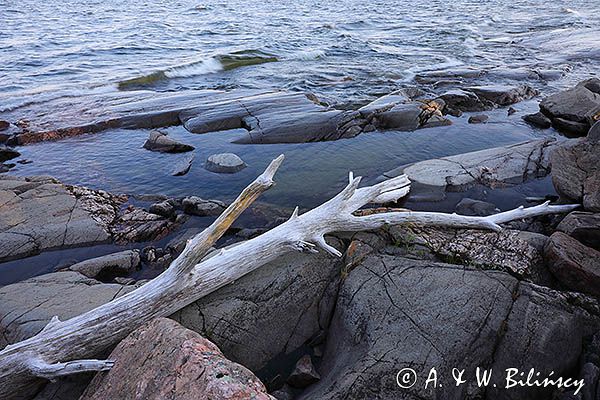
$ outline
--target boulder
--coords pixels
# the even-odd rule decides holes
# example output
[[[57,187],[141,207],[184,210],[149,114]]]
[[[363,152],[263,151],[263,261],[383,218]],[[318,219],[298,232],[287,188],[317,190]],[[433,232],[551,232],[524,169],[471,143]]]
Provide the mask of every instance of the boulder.
[[[195,196],[190,196],[183,198],[182,203],[183,211],[187,214],[201,216],[213,216],[220,215],[222,211],[226,209],[226,204],[220,201],[216,200],[205,200],[199,197]]]
[[[0,261],[24,257],[39,253],[44,250],[69,246],[79,246],[107,242],[111,237],[110,223],[116,218],[124,198],[101,191],[93,191],[85,188],[66,186],[49,177],[0,179]]]
[[[550,238],[545,248],[545,256],[549,268],[552,273],[562,285],[568,289],[577,291],[595,296],[600,298],[600,251],[593,249],[582,244],[570,236],[561,232],[555,232]]]
[[[117,284],[105,284],[73,271],[66,271],[48,274],[28,279],[18,283],[0,287],[0,338],[0,348],[13,343],[32,337],[43,329],[52,317],[56,316],[63,321],[88,311],[127,293],[137,287]]]
[[[482,114],[478,114],[470,117],[469,116],[468,123],[473,124],[478,124],[485,123],[488,121],[489,117],[486,115]]]
[[[452,110],[458,110],[464,112],[471,112],[488,110],[493,108],[493,104],[489,101],[480,99],[475,93],[468,91],[459,89],[455,89],[443,93],[439,98],[444,101],[447,109]]]
[[[230,284],[184,308],[171,317],[186,327],[205,336],[218,345],[227,357],[256,371],[266,366],[270,360],[277,356],[293,355],[294,351],[304,345],[327,326],[332,312],[340,278],[341,263],[331,256],[324,254],[299,254],[288,253]],[[343,251],[341,243],[328,238],[329,243]]]
[[[140,242],[157,240],[166,236],[177,226],[177,223],[159,215],[154,214],[138,208],[127,208],[115,221],[112,228],[113,232],[113,237],[116,242],[122,244],[133,242]]]
[[[171,138],[166,135],[168,134],[158,131],[152,131],[149,136],[148,140],[144,143],[143,148],[153,151],[171,153],[176,153],[192,151],[194,150],[194,147],[189,145],[178,142]]]
[[[369,257],[343,281],[329,331],[321,371],[321,380],[304,391],[299,399],[381,399],[402,398],[409,399],[474,398],[497,399],[551,398],[553,388],[522,387],[503,390],[503,374],[493,374],[490,387],[478,387],[474,377],[476,367],[500,371],[513,366],[526,372],[533,366],[545,376],[553,371],[556,376],[568,376],[577,365],[582,352],[582,339],[599,328],[600,318],[586,308],[574,305],[570,295],[517,280],[504,272],[480,271],[467,267],[431,262],[424,262],[377,254]],[[413,368],[419,383],[409,389],[398,388],[397,373],[404,368]],[[468,383],[456,387],[452,378],[452,368],[464,369]],[[438,380],[444,387],[423,384],[432,368],[436,368]],[[589,299],[590,305],[598,306],[597,302]]]
[[[298,361],[295,366],[294,369],[286,381],[292,386],[298,388],[305,388],[310,385],[316,382],[320,379],[320,375],[316,370],[312,362],[310,355],[304,355]]]
[[[552,118],[563,118],[563,119],[582,123],[587,122],[587,114],[596,107],[600,106],[600,94],[591,91],[583,84],[579,84],[573,88],[561,91],[544,99],[540,104],[541,111],[546,115]]]
[[[598,121],[594,123],[594,124],[590,129],[587,135],[587,137],[588,141],[592,142],[596,142],[600,141],[600,121]]]
[[[231,153],[223,153],[221,154],[214,154],[208,157],[205,167],[208,171],[219,173],[235,173],[240,171],[248,166],[241,158],[235,154]]]
[[[6,130],[10,127],[10,123],[8,121],[0,120],[0,131],[2,131]]]
[[[456,206],[455,209],[456,213],[461,215],[474,216],[486,216],[494,214],[500,211],[494,204],[487,202],[464,197]]]
[[[567,234],[576,239],[583,244],[600,251],[600,214],[585,212],[574,211],[567,215],[560,223],[557,227],[557,230]]]
[[[109,359],[115,360],[115,364],[109,372],[97,374],[80,399],[85,400],[125,399],[172,400],[197,399],[210,400],[214,399],[227,400],[252,399],[261,400],[273,400],[267,393],[265,387],[248,369],[225,358],[217,346],[193,331],[184,328],[172,320],[159,317],[131,333],[110,354]]]
[[[152,204],[149,208],[149,212],[166,218],[170,218],[174,216],[176,211],[174,201],[170,200],[164,200],[157,203]]]
[[[188,157],[185,158],[176,163],[176,164],[172,172],[172,176],[183,176],[187,174],[190,170],[194,159],[193,153],[192,156]]]
[[[83,261],[70,266],[68,269],[72,271],[78,272],[87,277],[102,280],[109,280],[116,276],[123,276],[132,273],[140,264],[140,255],[138,250],[127,250]]]
[[[582,203],[586,210],[596,212],[600,211],[600,142],[596,142],[585,138],[577,140],[572,140],[566,141],[555,147],[550,155],[550,161],[552,165],[552,180],[557,192],[563,197],[570,201],[578,203]]]
[[[536,178],[546,176],[550,170],[550,164],[548,158],[549,150],[555,146],[556,142],[553,138],[538,140],[533,140],[521,143],[452,156],[418,162],[407,166],[402,166],[385,173],[381,179],[394,177],[406,173],[413,183],[410,194],[414,194],[423,188],[427,188],[432,191],[437,190],[442,191],[441,199],[444,191],[458,191],[466,189],[478,184],[490,187],[502,187],[512,184],[519,184],[532,177]]]
[[[585,136],[588,132],[590,128],[589,124],[585,122],[580,122],[572,121],[565,119],[556,117],[552,121],[552,125],[558,130],[567,134],[575,136]]]
[[[536,112],[538,113],[530,114],[526,115],[522,117],[524,121],[536,127],[543,129],[547,129],[551,127],[552,125],[552,121],[542,113],[540,112]]]
[[[6,161],[13,159],[20,156],[22,154],[17,151],[9,147],[4,146],[0,146],[0,163]]]

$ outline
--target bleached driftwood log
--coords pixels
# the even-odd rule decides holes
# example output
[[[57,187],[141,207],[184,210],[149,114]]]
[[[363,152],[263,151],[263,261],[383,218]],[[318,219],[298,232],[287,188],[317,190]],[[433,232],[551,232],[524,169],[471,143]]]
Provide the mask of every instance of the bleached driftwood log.
[[[320,248],[337,256],[342,256],[339,250],[326,243],[324,235],[331,232],[368,230],[402,223],[499,230],[501,223],[545,214],[567,212],[578,205],[562,205],[552,206],[547,203],[534,207],[517,209],[486,217],[475,217],[441,213],[404,211],[357,216],[353,213],[367,204],[393,201],[403,197],[409,192],[410,182],[406,176],[400,176],[369,187],[358,188],[361,179],[350,174],[349,183],[338,195],[320,206],[299,216],[297,207],[288,221],[257,237],[230,248],[220,250],[213,257],[202,260],[208,250],[224,233],[238,216],[264,191],[272,186],[274,174],[283,160],[283,155],[273,161],[261,176],[248,186],[211,226],[188,242],[183,252],[166,271],[140,288],[95,309],[66,321],[60,321],[55,316],[37,336],[9,346],[0,352],[0,399],[26,398],[43,379],[50,379],[83,371],[103,371],[114,365],[110,360],[85,359],[102,353],[117,343],[133,330],[155,317],[167,316],[291,250],[316,252]]]

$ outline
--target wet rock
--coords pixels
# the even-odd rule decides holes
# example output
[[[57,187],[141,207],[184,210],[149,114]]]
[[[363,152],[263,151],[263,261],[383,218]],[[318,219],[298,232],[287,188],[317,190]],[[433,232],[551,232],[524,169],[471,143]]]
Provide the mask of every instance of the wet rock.
[[[550,164],[548,160],[548,154],[555,145],[555,138],[539,140],[533,140],[521,143],[436,159],[419,162],[394,169],[385,173],[382,178],[390,178],[405,173],[415,185],[411,189],[411,195],[418,194],[419,186],[426,188],[436,188],[440,190],[451,191],[463,190],[477,184],[484,185],[490,187],[502,187],[512,184],[519,184],[532,177],[542,177],[548,174],[550,170]]]
[[[474,216],[486,216],[494,214],[500,211],[494,204],[487,202],[479,200],[468,198],[464,198],[456,205],[455,209],[456,213],[461,215]]]
[[[75,264],[68,268],[69,270],[81,273],[87,277],[102,280],[106,280],[110,277],[127,275],[133,272],[140,265],[140,258],[139,251],[135,250],[128,250],[83,261]]]
[[[107,242],[112,237],[110,224],[115,218],[124,199],[102,192],[76,187],[72,187],[61,184],[51,178],[38,179],[34,178],[0,179],[0,260],[5,260],[29,256],[45,250],[67,246],[86,245]]]
[[[551,237],[545,248],[545,256],[550,270],[560,283],[569,290],[573,290],[600,297],[600,251],[593,249],[582,244],[575,239],[561,232],[555,232]]]
[[[567,215],[560,223],[556,229],[569,235],[584,244],[597,250],[600,250],[600,214],[585,212],[574,211]]]
[[[176,153],[192,151],[194,150],[194,147],[189,145],[178,142],[171,138],[166,135],[168,134],[158,131],[152,131],[149,136],[148,140],[144,144],[143,148],[153,151],[163,152],[170,153]]]
[[[172,200],[165,200],[160,202],[152,204],[149,208],[149,212],[166,218],[170,218],[174,216],[176,211],[174,201]]]
[[[587,137],[588,141],[592,142],[596,142],[600,141],[600,121],[598,121],[591,127],[588,133]]]
[[[135,289],[135,286],[124,286],[117,284],[105,284],[73,271],[66,271],[43,275],[10,285],[0,287],[0,302],[2,306],[0,310],[0,348],[33,336],[43,329],[53,316],[57,316],[63,321],[83,313],[108,302]]]
[[[468,122],[468,123],[472,124],[476,124],[485,123],[487,122],[489,118],[488,116],[483,114],[478,114],[480,115],[476,115],[469,117]]]
[[[199,197],[195,196],[191,196],[183,198],[182,203],[183,211],[188,214],[192,215],[203,216],[213,216],[220,215],[222,211],[226,208],[226,204],[220,201],[216,200],[205,200]]]
[[[5,146],[0,146],[0,163],[6,161],[7,161],[20,156],[21,154],[17,151],[9,147]]]
[[[600,95],[591,91],[584,85],[580,84],[572,88],[559,92],[544,99],[540,104],[540,109],[544,114],[553,118],[561,118],[572,121],[579,122],[587,122],[586,117],[589,111],[600,105]]]
[[[466,376],[475,376],[475,368],[483,366],[501,371],[519,365],[534,365],[543,375],[553,371],[558,376],[566,376],[577,366],[582,350],[582,338],[599,328],[600,319],[585,308],[573,305],[567,294],[523,282],[501,272],[485,271],[439,263],[423,262],[382,255],[373,255],[367,259],[344,280],[329,330],[325,354],[320,369],[322,373],[321,380],[302,393],[300,399],[309,399],[398,398],[396,373],[403,368],[414,368],[418,379],[425,379],[432,367],[436,368],[438,377],[450,376],[458,360]],[[476,383],[461,385],[444,385],[443,392],[446,398],[518,399],[551,397],[552,388],[524,387],[505,391],[501,375],[491,381],[499,387],[478,387]],[[438,390],[416,385],[407,392],[407,398],[433,399],[439,396]]]
[[[8,129],[10,125],[10,123],[6,121],[2,120],[0,120],[0,131],[3,131]]]
[[[522,117],[524,121],[525,121],[530,124],[539,128],[546,129],[550,128],[552,125],[552,121],[542,113],[538,112],[534,114],[529,114]]]
[[[419,104],[415,103],[410,103],[408,104],[399,104],[387,111],[383,112],[376,117],[377,121],[376,125],[382,129],[397,129],[403,131],[409,131],[416,130],[420,124],[419,116],[420,117],[422,110]]]
[[[554,118],[552,121],[553,126],[558,130],[572,135],[579,136],[585,136],[590,128],[588,123],[584,123],[572,121],[560,118]]]
[[[466,90],[475,93],[480,99],[484,99],[497,105],[501,106],[505,106],[517,103],[518,102],[532,98],[538,94],[537,90],[534,89],[527,85],[522,85],[517,87],[498,85],[492,85],[488,86],[474,86],[466,88]]]
[[[223,153],[221,154],[216,154],[209,156],[205,165],[205,168],[209,171],[217,173],[235,173],[240,171],[248,166],[241,158],[235,154],[231,153]]]
[[[518,112],[517,111],[515,108],[511,107],[509,107],[507,111],[508,116],[512,115]]]
[[[176,224],[170,220],[158,215],[146,211],[142,209],[133,208],[125,211],[116,221],[113,228],[113,238],[118,243],[140,242],[156,240],[165,236],[175,228]]]
[[[484,269],[504,271],[539,284],[547,284],[551,282],[552,278],[545,267],[543,255],[543,248],[548,238],[544,235],[507,229],[501,232],[493,232],[477,230],[439,228],[429,227],[424,228],[399,226],[389,229],[396,247],[405,248],[422,246],[437,256],[437,258],[455,264],[474,266]],[[421,259],[430,259],[426,251]]]
[[[181,310],[171,317],[185,326],[205,336],[218,345],[229,359],[242,364],[255,371],[261,369],[276,356],[291,353],[305,344],[327,325],[334,305],[340,277],[341,264],[337,259],[325,254],[304,254],[301,258],[296,254],[288,253]],[[343,251],[342,244],[330,238],[326,238],[330,244]]]
[[[173,176],[183,176],[187,174],[190,170],[194,159],[193,153],[192,156],[186,158],[177,163],[172,173]]]
[[[439,97],[445,102],[447,109],[471,112],[488,110],[494,107],[490,101],[481,100],[475,93],[459,89],[454,89],[446,92]]]
[[[217,346],[193,331],[184,328],[172,320],[162,318],[158,318],[131,333],[114,349],[108,358],[115,360],[115,364],[109,372],[97,374],[82,396],[81,400],[123,399],[127,398],[160,399],[202,399],[207,400],[214,399],[231,400],[246,399],[269,400],[274,399],[267,394],[265,387],[248,369],[225,358]]]
[[[550,159],[552,166],[552,180],[555,188],[560,195],[567,200],[582,203],[585,209],[589,211],[600,212],[600,142],[591,141],[586,138],[576,140],[571,140],[563,142],[552,151],[550,155]]]
[[[292,386],[298,388],[305,388],[310,385],[316,382],[320,379],[320,375],[316,370],[312,362],[310,355],[304,355],[296,364],[294,369],[286,381]]]

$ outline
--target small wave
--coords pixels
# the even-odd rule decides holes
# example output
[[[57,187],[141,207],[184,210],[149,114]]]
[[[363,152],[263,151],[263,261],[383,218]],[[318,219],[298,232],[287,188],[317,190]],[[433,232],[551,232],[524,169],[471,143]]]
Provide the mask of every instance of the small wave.
[[[318,59],[325,58],[326,54],[325,50],[320,49],[317,49],[313,50],[303,50],[298,52],[293,55],[293,59],[302,60],[314,60]]]
[[[196,62],[185,65],[173,67],[165,70],[155,72],[135,78],[124,80],[118,83],[118,89],[126,89],[131,87],[149,85],[172,78],[189,77],[214,73],[221,71],[226,71],[246,66],[278,61],[277,57],[267,53],[257,50],[243,50],[224,55],[220,55]]]
[[[580,14],[578,11],[568,8],[564,8],[563,11],[565,13],[577,15],[581,15]]]

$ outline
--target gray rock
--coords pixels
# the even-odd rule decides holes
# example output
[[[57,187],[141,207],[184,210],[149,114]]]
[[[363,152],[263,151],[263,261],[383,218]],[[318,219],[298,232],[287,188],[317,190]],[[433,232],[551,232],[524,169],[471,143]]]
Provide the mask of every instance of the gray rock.
[[[128,250],[103,256],[83,261],[70,266],[68,269],[82,274],[89,278],[104,280],[120,275],[127,275],[133,272],[140,265],[140,258],[139,251],[135,250]]]
[[[590,128],[589,124],[586,122],[583,123],[581,122],[572,121],[560,118],[554,118],[552,121],[553,126],[558,130],[567,134],[578,136],[586,136]]]
[[[444,101],[448,109],[470,112],[488,110],[493,108],[493,104],[492,102],[480,99],[475,93],[468,91],[459,89],[455,89],[443,93],[439,98]]]
[[[544,235],[528,233],[524,237],[523,232],[507,229],[500,232],[492,232],[479,230],[457,229],[426,227],[422,228],[400,226],[390,228],[390,232],[396,246],[403,247],[423,246],[441,259],[451,263],[473,266],[484,269],[504,271],[539,284],[547,284],[553,280],[544,264],[543,253],[543,248],[548,238]]]
[[[307,389],[299,399],[384,399],[393,398],[424,399],[450,398],[516,399],[533,398],[550,398],[552,389],[529,387],[509,390],[478,387],[475,382],[457,386],[450,384],[452,368],[465,368],[465,376],[473,377],[476,366],[501,372],[510,367],[535,368],[547,375],[552,369],[558,377],[568,375],[576,365],[581,353],[582,338],[597,329],[600,322],[598,316],[572,304],[568,297],[558,292],[518,281],[506,273],[475,270],[446,264],[418,261],[373,254],[344,280],[329,331],[324,359],[320,368],[323,373],[320,381]],[[396,381],[396,373],[403,368],[413,368],[422,383],[402,392]],[[424,381],[434,366],[444,386],[438,389],[425,388]],[[503,376],[493,376],[493,382],[503,387]]]
[[[235,173],[240,171],[248,166],[240,157],[235,154],[231,153],[222,153],[220,154],[216,154],[209,156],[205,165],[205,168],[209,171],[217,173]]]
[[[487,202],[479,200],[468,198],[464,198],[456,205],[455,209],[456,213],[461,215],[474,216],[486,216],[494,214],[500,211],[494,204]]]
[[[185,213],[193,215],[202,216],[211,216],[220,215],[222,211],[226,208],[226,204],[220,201],[216,200],[205,200],[199,197],[195,196],[185,197],[182,201],[182,206]]]
[[[0,146],[0,163],[6,161],[13,159],[20,156],[22,154],[17,151],[9,147],[4,146]]]
[[[116,218],[120,207],[124,199],[101,191],[93,191],[88,189],[63,185],[50,178],[39,179],[31,178],[0,179],[0,261],[29,256],[48,249],[108,242],[111,237],[110,223]]]
[[[508,184],[519,184],[532,177],[542,177],[548,174],[550,170],[550,165],[548,159],[549,150],[555,146],[555,139],[550,138],[541,140],[533,140],[521,143],[436,159],[423,161],[394,169],[385,173],[383,178],[390,178],[405,173],[415,185],[410,194],[419,193],[419,185],[426,188],[438,188],[448,191],[464,190],[478,183],[489,187],[504,186]]]
[[[194,147],[189,145],[178,142],[171,138],[166,135],[168,134],[158,131],[152,131],[149,136],[148,140],[144,143],[143,148],[153,151],[171,153],[176,153],[192,151],[194,150]]]
[[[558,118],[570,121],[590,124],[587,118],[589,112],[600,106],[600,94],[590,91],[585,85],[585,81],[572,88],[559,92],[544,99],[540,104],[540,108],[543,113],[553,119]]]
[[[154,214],[138,208],[126,209],[115,221],[112,228],[113,234],[113,238],[117,243],[122,244],[133,242],[140,242],[157,240],[162,238],[169,234],[177,225],[177,223],[159,215]]]
[[[272,392],[271,395],[277,399],[278,400],[293,400],[295,396],[294,397],[293,389],[288,385],[284,385],[282,388]]]
[[[568,289],[577,291],[595,296],[600,298],[600,251],[593,249],[582,244],[575,239],[561,232],[555,232],[550,238],[545,248],[545,256],[549,268],[552,273],[562,285]]]
[[[539,128],[546,129],[550,128],[552,125],[552,121],[542,113],[538,112],[534,114],[529,114],[522,117],[524,121],[525,121],[530,124]]]
[[[489,118],[488,116],[483,114],[478,114],[480,115],[476,115],[469,117],[468,122],[468,123],[472,124],[476,124],[485,123],[487,122]]]
[[[341,264],[330,256],[323,254],[304,254],[300,257],[296,254],[288,253],[254,271],[249,274],[175,313],[172,318],[189,328],[205,336],[218,345],[228,358],[242,364],[255,371],[265,366],[269,360],[280,354],[289,354],[303,345],[310,339],[327,326],[333,309],[340,277]],[[329,243],[341,250],[341,244],[328,238]]]
[[[187,157],[178,162],[175,166],[172,173],[173,176],[183,176],[187,174],[190,170],[194,159],[194,155],[193,154],[189,157]]]
[[[586,246],[591,247],[597,250],[600,250],[600,214],[585,212],[574,211],[567,215],[559,224],[556,229],[567,234],[576,239]]]
[[[581,369],[580,378],[586,383],[579,394],[583,400],[597,400],[596,389],[600,373],[600,369],[595,364],[591,363],[585,363]]]
[[[522,85],[517,87],[498,85],[490,85],[486,86],[474,86],[466,88],[466,90],[475,93],[477,96],[500,106],[505,106],[517,103],[518,102],[532,98],[538,94],[537,90],[534,89],[527,85]]]
[[[166,218],[170,218],[174,216],[176,211],[174,203],[172,200],[165,200],[160,202],[152,204],[149,208],[150,213],[162,216]]]
[[[108,302],[135,289],[135,286],[124,286],[117,284],[104,284],[74,271],[67,271],[43,275],[14,284],[0,287],[0,302],[2,306],[0,310],[0,348],[33,336],[43,329],[53,316],[57,316],[63,321],[83,313]]]
[[[598,121],[594,123],[594,124],[590,129],[587,135],[587,139],[591,142],[596,142],[600,141],[600,121]]]
[[[304,355],[296,364],[293,370],[287,380],[290,385],[297,388],[305,388],[310,385],[316,382],[320,379],[320,375],[316,370],[312,362],[310,355]]]
[[[584,138],[577,140],[570,140],[562,143],[554,148],[550,155],[550,161],[552,165],[552,180],[557,192],[563,197],[571,201],[582,203],[586,210],[596,212],[600,211],[600,142],[595,142]]]

